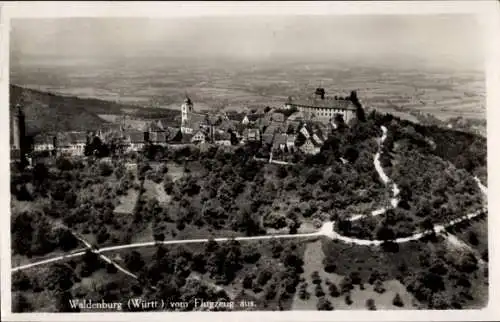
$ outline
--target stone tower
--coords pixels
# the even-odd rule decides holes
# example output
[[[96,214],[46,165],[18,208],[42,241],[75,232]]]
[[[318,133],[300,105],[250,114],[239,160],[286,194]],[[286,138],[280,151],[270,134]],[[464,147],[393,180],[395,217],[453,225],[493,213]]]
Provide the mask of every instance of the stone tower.
[[[189,113],[192,112],[193,108],[193,104],[189,97],[186,96],[186,98],[183,103],[181,107],[181,132],[184,133],[190,133],[193,131],[192,130],[189,123]]]
[[[25,151],[25,116],[22,110],[21,105],[16,105],[14,114],[12,118],[12,130],[11,128],[12,136],[11,149],[13,153],[12,157],[16,159],[23,159]]]

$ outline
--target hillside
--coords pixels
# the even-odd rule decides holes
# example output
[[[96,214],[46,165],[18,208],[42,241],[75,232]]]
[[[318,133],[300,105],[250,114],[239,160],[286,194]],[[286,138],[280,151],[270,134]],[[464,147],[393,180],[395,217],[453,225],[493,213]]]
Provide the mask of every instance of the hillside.
[[[146,153],[135,170],[127,171],[125,158],[108,163],[63,160],[48,168],[40,166],[30,171],[11,173],[12,220],[11,224],[12,262],[17,268],[13,277],[14,311],[68,311],[66,298],[113,299],[117,301],[127,294],[141,294],[145,299],[156,298],[244,299],[255,304],[254,309],[265,310],[289,309],[296,302],[310,309],[347,308],[364,308],[371,299],[380,308],[418,306],[431,309],[482,308],[487,302],[488,277],[487,216],[482,207],[484,195],[471,174],[486,182],[486,139],[454,130],[416,124],[393,116],[372,112],[332,131],[319,153],[312,156],[296,152],[288,155],[291,160],[277,164],[262,162],[258,156],[266,152],[264,147],[252,144],[229,147],[199,145]],[[27,91],[37,108],[65,98],[46,98],[52,95]],[[95,117],[97,108],[75,103],[71,108]],[[82,246],[100,251],[77,252]],[[194,310],[190,306],[164,310]],[[74,257],[59,256],[73,251]],[[62,103],[54,105],[66,112]],[[404,303],[397,303],[398,294]],[[161,242],[169,247],[158,247]],[[73,98],[75,102],[87,101]]]
[[[56,131],[87,130],[91,130],[95,129],[105,122],[98,114],[124,114],[133,117],[150,118],[169,117],[179,112],[173,110],[154,108],[145,108],[97,99],[81,98],[74,96],[64,96],[25,88],[15,85],[10,85],[10,108],[12,112],[17,103],[23,102],[24,110],[26,116],[27,134],[32,135],[41,132]]]
[[[47,93],[27,89],[13,85],[10,85],[10,111],[12,112],[17,103],[22,103],[26,117],[26,126],[27,134],[29,135],[44,131],[92,130],[105,122],[95,114],[86,109],[86,102],[78,99],[78,98],[58,96]]]

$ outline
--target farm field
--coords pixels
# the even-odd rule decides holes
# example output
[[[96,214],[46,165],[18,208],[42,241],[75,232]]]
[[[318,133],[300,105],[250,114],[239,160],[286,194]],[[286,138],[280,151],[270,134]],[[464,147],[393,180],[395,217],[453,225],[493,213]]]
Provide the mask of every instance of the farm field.
[[[345,68],[343,63],[339,62],[333,64],[296,62],[276,62],[250,66],[244,62],[221,65],[217,62],[201,62],[187,60],[184,64],[173,65],[167,61],[154,60],[129,64],[117,70],[110,66],[100,66],[100,71],[89,73],[89,67],[53,65],[36,71],[28,64],[14,65],[11,71],[12,83],[39,90],[88,98],[95,98],[137,106],[165,108],[178,110],[183,96],[188,92],[194,103],[195,109],[202,110],[218,109],[237,110],[265,106],[280,107],[288,96],[301,97],[309,95],[319,83],[332,95],[344,95],[355,88],[362,102],[366,107],[398,112],[410,118],[409,113],[415,111],[430,113],[443,120],[458,116],[482,120],[486,118],[484,75],[480,72],[439,70],[430,68],[416,70],[363,66]],[[112,120],[113,116],[103,113],[100,117],[106,120]]]

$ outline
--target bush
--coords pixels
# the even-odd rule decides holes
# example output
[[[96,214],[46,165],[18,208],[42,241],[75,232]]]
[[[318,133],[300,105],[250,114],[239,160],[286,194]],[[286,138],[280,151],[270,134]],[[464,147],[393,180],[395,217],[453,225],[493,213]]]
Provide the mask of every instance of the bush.
[[[397,293],[394,298],[392,302],[394,306],[401,307],[405,306],[404,305],[404,304],[401,298],[399,293]]]
[[[353,302],[350,295],[351,294],[347,294],[345,297],[345,303],[350,306]]]
[[[317,284],[317,285],[321,284],[321,280],[322,281],[320,276],[319,275],[318,271],[314,271],[311,275],[312,282],[313,284]]]
[[[327,310],[329,311],[333,310],[333,307],[330,301],[323,297],[321,297],[318,299],[317,306],[317,310]]]
[[[316,284],[315,293],[316,296],[319,297],[323,297],[325,294],[322,288],[321,284]]]
[[[384,293],[386,290],[383,284],[380,280],[377,280],[374,285],[374,291],[380,294]]]
[[[113,173],[113,169],[111,165],[105,162],[101,162],[99,166],[100,175],[103,176],[109,176]]]
[[[376,310],[376,308],[375,303],[373,299],[368,299],[366,302],[366,306],[368,310]]]
[[[309,299],[310,295],[307,291],[307,282],[306,284],[305,282],[301,284],[299,288],[299,295],[300,299],[305,300]]]
[[[16,294],[13,298],[12,303],[12,312],[16,313],[29,312],[33,310],[33,307],[31,303],[24,295],[20,294]]]
[[[117,273],[117,269],[115,265],[111,263],[107,263],[106,265],[106,269],[107,273],[113,274]]]
[[[269,271],[267,270],[262,270],[259,274],[257,278],[257,283],[262,286],[263,286],[271,279],[272,275],[273,274]]]
[[[328,286],[330,296],[335,297],[341,296],[340,295],[340,293],[337,286],[333,283]]]
[[[251,289],[253,286],[253,276],[249,275],[245,276],[242,282],[242,284],[243,288],[247,289]]]

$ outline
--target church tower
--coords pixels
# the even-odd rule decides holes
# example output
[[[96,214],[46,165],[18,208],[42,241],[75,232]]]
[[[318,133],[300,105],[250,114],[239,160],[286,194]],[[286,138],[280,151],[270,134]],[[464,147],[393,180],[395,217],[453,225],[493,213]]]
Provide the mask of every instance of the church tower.
[[[184,133],[188,134],[192,133],[192,129],[189,123],[189,114],[192,112],[193,108],[193,104],[189,97],[186,96],[186,98],[183,103],[181,107],[181,132]]]

